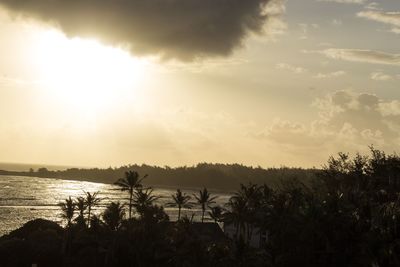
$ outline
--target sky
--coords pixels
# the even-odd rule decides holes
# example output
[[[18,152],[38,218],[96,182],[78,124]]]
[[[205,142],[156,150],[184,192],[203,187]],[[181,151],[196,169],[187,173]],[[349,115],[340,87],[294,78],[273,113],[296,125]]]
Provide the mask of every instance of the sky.
[[[40,163],[64,165],[109,167],[132,163],[175,166],[190,165],[202,162],[237,163],[254,166],[271,167],[288,166],[319,167],[337,152],[368,153],[370,144],[389,153],[400,151],[400,2],[396,0],[247,0],[131,0],[42,1],[24,0],[0,0],[0,162]]]

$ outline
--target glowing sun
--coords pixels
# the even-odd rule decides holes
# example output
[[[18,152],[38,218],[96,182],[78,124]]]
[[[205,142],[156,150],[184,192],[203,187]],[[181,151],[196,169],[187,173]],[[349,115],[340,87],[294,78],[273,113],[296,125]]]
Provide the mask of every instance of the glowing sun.
[[[69,39],[64,35],[56,31],[45,31],[40,34],[39,43],[36,52],[36,63],[39,74],[40,80],[51,93],[53,97],[57,98],[65,104],[69,105],[76,109],[83,111],[97,111],[102,107],[112,104],[113,99],[124,91],[136,91],[147,72],[145,72],[147,64],[146,60],[134,58],[127,52],[121,49],[103,46],[97,41],[77,38]]]

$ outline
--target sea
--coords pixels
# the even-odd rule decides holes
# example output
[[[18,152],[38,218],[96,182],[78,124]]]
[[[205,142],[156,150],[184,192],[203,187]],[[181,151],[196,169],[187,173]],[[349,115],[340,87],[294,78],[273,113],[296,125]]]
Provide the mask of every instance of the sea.
[[[60,209],[57,204],[70,196],[73,198],[84,196],[84,192],[99,192],[98,196],[102,199],[98,207],[94,208],[94,213],[100,216],[106,205],[111,202],[119,201],[125,203],[128,196],[126,192],[120,191],[115,185],[89,182],[46,178],[14,176],[0,176],[0,236],[20,227],[25,223],[36,218],[41,218],[55,221],[63,225],[64,223],[60,216]],[[167,203],[172,202],[172,196],[176,191],[176,189],[170,188],[161,188],[155,187],[153,193],[159,197],[155,204],[163,205],[171,220],[177,220],[177,209],[173,207],[166,207]],[[201,209],[195,206],[191,209],[182,210],[182,215],[186,215],[196,221],[201,220]],[[223,205],[228,202],[230,194],[210,190],[212,195],[217,196],[216,205]],[[191,196],[199,191],[195,189],[182,189],[183,192]],[[205,220],[211,220],[208,216]]]

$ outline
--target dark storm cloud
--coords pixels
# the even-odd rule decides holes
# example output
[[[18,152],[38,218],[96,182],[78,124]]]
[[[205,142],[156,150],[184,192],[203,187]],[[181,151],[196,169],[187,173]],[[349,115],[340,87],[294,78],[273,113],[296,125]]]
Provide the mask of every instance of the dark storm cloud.
[[[30,17],[56,25],[70,37],[95,37],[108,44],[115,45],[126,45],[134,54],[158,54],[167,58],[176,58],[188,60],[198,57],[229,55],[236,47],[240,46],[243,40],[249,32],[259,32],[268,16],[263,12],[265,5],[272,0],[0,0],[0,4],[15,14]]]

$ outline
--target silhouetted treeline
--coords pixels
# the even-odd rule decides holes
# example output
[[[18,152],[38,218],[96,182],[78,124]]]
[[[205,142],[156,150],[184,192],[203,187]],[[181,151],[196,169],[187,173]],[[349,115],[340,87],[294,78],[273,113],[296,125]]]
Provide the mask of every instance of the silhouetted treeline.
[[[34,220],[7,235],[0,238],[0,266],[31,266],[32,262],[43,266],[106,266],[221,267],[289,267],[293,266],[326,267],[348,266],[371,267],[400,267],[400,158],[397,154],[387,155],[382,151],[371,148],[371,156],[356,155],[352,158],[342,152],[336,157],[331,157],[323,168],[308,185],[296,180],[282,181],[275,189],[267,185],[244,184],[234,193],[224,207],[212,205],[214,199],[205,188],[194,196],[196,203],[190,203],[191,197],[178,189],[175,195],[171,196],[175,206],[189,209],[191,205],[203,205],[215,222],[221,222],[232,229],[231,234],[224,236],[216,223],[195,223],[187,217],[179,218],[177,222],[171,222],[163,207],[154,204],[155,198],[151,189],[141,186],[144,177],[135,172],[129,172],[116,183],[129,199],[127,203],[110,203],[100,217],[89,212],[100,200],[95,193],[85,192],[85,197],[69,198],[59,204],[66,227],[62,228],[54,222],[42,220]],[[259,235],[259,246],[251,242],[253,235]],[[129,204],[129,218],[125,215]]]
[[[146,165],[129,165],[120,167],[103,169],[99,168],[84,169],[78,168],[72,168],[61,171],[50,171],[45,168],[41,168],[24,172],[18,172],[0,171],[0,175],[12,175],[33,176],[37,177],[67,179],[106,183],[112,183],[116,180],[124,176],[127,171],[134,170],[142,174],[149,174],[145,182],[148,185],[194,188],[206,187],[221,190],[236,190],[241,183],[245,184],[249,182],[260,184],[267,184],[275,187],[281,180],[286,180],[299,179],[307,183],[313,179],[318,171],[314,169],[290,168],[286,167],[265,169],[260,167],[250,167],[237,164],[216,164],[200,163],[195,166],[171,168],[172,167],[161,167]]]

